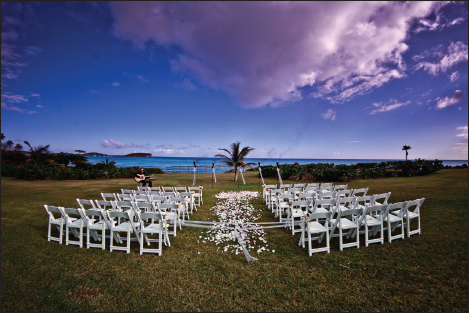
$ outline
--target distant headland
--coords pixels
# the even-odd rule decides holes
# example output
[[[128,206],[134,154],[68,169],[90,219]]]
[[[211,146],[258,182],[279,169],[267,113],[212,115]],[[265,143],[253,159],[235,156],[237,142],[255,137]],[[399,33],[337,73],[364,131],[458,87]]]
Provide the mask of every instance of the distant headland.
[[[110,155],[94,152],[89,152],[91,153],[86,153],[83,155],[88,156],[107,157],[153,157],[151,153],[132,153],[125,155]]]

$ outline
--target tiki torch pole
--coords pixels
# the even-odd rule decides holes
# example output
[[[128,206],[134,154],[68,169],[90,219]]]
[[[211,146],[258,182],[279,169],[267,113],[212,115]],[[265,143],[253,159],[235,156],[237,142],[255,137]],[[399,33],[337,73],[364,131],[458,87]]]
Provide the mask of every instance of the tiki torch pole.
[[[276,174],[277,178],[277,185],[278,187],[276,188],[279,188],[278,183],[278,167],[279,163],[277,160],[276,164],[277,162],[277,176]]]
[[[259,174],[259,189],[260,187],[260,172]],[[258,162],[259,166],[259,170],[260,168],[260,162]]]
[[[214,162],[212,162],[212,189],[213,187],[214,173],[214,169],[213,171],[214,167]]]

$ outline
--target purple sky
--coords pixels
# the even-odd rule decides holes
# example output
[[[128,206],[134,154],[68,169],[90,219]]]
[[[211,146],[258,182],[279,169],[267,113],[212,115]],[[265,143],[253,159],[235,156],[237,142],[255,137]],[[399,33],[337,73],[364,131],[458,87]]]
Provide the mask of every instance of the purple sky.
[[[403,145],[410,145],[409,158],[440,159],[468,159],[468,99],[467,95],[468,27],[468,2],[448,3],[434,2],[110,2],[2,2],[1,20],[2,30],[2,134],[16,143],[27,139],[32,145],[50,144],[53,152],[72,152],[77,149],[108,154],[125,154],[133,152],[149,152],[156,156],[190,156],[211,157],[235,141],[255,148],[250,157],[295,158],[361,158],[404,159]]]

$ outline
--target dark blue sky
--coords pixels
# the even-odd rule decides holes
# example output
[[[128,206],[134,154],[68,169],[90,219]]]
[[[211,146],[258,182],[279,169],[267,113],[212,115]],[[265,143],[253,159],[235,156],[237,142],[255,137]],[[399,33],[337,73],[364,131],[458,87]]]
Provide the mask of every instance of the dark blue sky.
[[[367,158],[404,159],[403,145],[410,145],[409,158],[440,159],[467,159],[468,127],[467,67],[468,55],[468,4],[431,2],[299,2],[11,2],[2,2],[1,18],[2,28],[2,134],[16,143],[27,139],[32,145],[49,144],[54,152],[72,152],[77,149],[112,154],[148,152],[156,156],[190,156],[211,157],[234,142],[241,141],[242,145],[254,147],[251,157],[316,158]]]

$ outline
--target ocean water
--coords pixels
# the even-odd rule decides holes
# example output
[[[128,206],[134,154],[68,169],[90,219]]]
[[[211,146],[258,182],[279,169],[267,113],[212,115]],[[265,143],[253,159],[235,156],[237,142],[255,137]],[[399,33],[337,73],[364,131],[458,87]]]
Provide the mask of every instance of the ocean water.
[[[153,157],[149,158],[133,157],[97,157],[89,156],[88,159],[90,163],[95,164],[106,160],[106,159],[115,161],[117,167],[132,167],[136,166],[146,168],[153,168],[157,167],[165,170],[166,167],[179,166],[193,166],[193,161],[196,161],[196,165],[203,167],[208,166],[210,169],[213,161],[216,166],[224,166],[225,164],[221,162],[222,158],[208,158],[186,157]],[[400,161],[397,159],[277,159],[255,158],[245,158],[246,163],[252,162],[257,164],[261,161],[261,165],[276,165],[277,160],[280,165],[285,164],[293,164],[297,162],[300,164],[323,163],[329,163],[349,165],[359,163],[371,163],[391,161]],[[468,164],[468,160],[443,160],[443,165],[448,165],[452,166]]]

